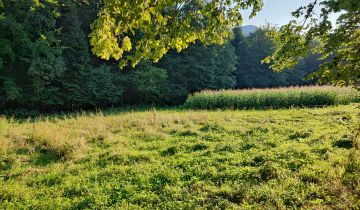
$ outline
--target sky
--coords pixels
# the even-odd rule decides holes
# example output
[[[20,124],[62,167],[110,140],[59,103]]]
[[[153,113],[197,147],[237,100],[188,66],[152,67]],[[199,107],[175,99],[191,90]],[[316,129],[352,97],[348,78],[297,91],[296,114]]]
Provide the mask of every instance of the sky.
[[[261,26],[268,22],[269,23],[279,26],[283,25],[289,22],[289,20],[292,20],[291,12],[295,11],[297,9],[301,6],[307,5],[314,0],[264,0],[264,6],[262,10],[257,15],[257,16],[251,19],[247,19],[250,14],[250,11],[244,11],[243,16],[244,20],[243,25],[250,25]],[[335,24],[336,17],[339,15],[333,15],[331,19]]]

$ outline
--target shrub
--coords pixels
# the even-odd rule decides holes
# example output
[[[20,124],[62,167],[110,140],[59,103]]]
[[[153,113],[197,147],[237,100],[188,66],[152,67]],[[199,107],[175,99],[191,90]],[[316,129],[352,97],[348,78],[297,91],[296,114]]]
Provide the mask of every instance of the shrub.
[[[321,106],[345,104],[349,104],[355,102],[360,102],[360,93],[356,90],[351,88],[347,88],[324,86],[309,86],[307,87],[290,87],[286,88],[262,89],[227,90],[211,91],[208,90],[196,93],[188,97],[184,105],[185,108],[198,109],[239,109],[262,108],[277,108],[300,107],[308,107]]]

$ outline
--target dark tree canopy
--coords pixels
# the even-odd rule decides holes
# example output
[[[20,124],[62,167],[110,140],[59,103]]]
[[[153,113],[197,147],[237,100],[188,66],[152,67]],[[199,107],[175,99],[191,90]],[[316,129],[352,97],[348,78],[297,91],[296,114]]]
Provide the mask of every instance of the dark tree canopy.
[[[276,31],[276,28],[270,25],[265,26],[260,28],[247,36],[243,35],[241,28],[238,27],[233,29],[234,37],[232,43],[235,48],[235,52],[237,56],[237,60],[236,71],[234,71],[234,75],[237,81],[236,84],[236,88],[260,88],[284,86],[313,84],[315,81],[304,80],[308,75],[318,69],[321,62],[317,60],[321,55],[315,54],[311,54],[300,62],[300,63],[292,68],[291,71],[281,72],[275,72],[270,69],[268,64],[262,64],[261,60],[274,52],[275,44],[266,34]]]
[[[316,60],[321,54],[311,53],[288,72],[277,73],[269,70],[269,65],[259,63],[268,55],[274,53],[275,44],[266,34],[276,32],[271,28],[262,28],[251,35],[243,36],[240,27],[235,27],[233,34],[231,29],[232,24],[241,20],[241,16],[235,21],[216,22],[218,13],[202,13],[199,17],[203,25],[196,25],[188,30],[196,30],[194,42],[186,42],[179,48],[161,42],[168,53],[158,57],[150,44],[145,50],[144,45],[137,49],[136,45],[144,42],[149,43],[168,36],[172,39],[183,40],[185,34],[180,34],[178,30],[166,32],[154,28],[158,36],[145,33],[142,28],[134,28],[134,32],[124,32],[123,36],[116,36],[118,44],[127,35],[131,42],[131,51],[123,53],[123,58],[106,60],[99,58],[91,52],[92,47],[88,37],[96,31],[94,27],[100,19],[97,14],[102,12],[111,1],[77,0],[48,0],[40,1],[18,0],[1,0],[0,13],[0,114],[9,109],[47,111],[72,110],[140,103],[175,105],[183,103],[189,94],[205,89],[219,89],[269,87],[309,84],[314,82],[302,80],[310,73],[317,69],[320,62]],[[175,17],[177,23],[169,22],[164,26],[175,27],[171,24],[181,24],[187,19],[184,15],[195,15],[192,11],[211,9],[223,1],[218,1],[210,5],[201,1],[187,1],[179,9],[179,17],[169,13],[175,8],[161,10],[163,18]],[[128,59],[127,63],[133,63],[134,56],[140,56],[141,63],[133,69],[129,64],[125,66],[123,72],[118,69],[119,61]],[[240,2],[242,8],[253,6],[258,12],[262,2],[249,0]],[[207,20],[213,17],[209,14],[215,15],[213,23],[222,25],[212,33]],[[146,23],[150,28],[154,26],[155,17],[159,17],[150,12],[150,22]],[[174,6],[181,1],[157,1]],[[159,63],[151,62],[156,56]],[[326,61],[330,60],[336,55],[330,55]],[[311,45],[316,46],[314,40]],[[211,43],[224,43],[219,45]],[[114,19],[116,14],[111,14]],[[230,10],[220,10],[225,12]]]

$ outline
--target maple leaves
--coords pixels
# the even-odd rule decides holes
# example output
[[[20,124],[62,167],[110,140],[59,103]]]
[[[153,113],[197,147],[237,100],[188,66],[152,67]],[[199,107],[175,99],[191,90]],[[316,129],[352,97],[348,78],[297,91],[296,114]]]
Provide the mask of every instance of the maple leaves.
[[[93,23],[90,38],[93,53],[101,58],[106,60],[113,59],[118,60],[120,69],[129,64],[135,67],[142,59],[151,60],[156,62],[160,59],[171,49],[175,49],[179,52],[198,40],[206,45],[211,44],[224,44],[231,32],[231,28],[236,25],[241,24],[242,18],[239,10],[243,9],[253,7],[253,15],[262,8],[262,0],[249,0],[245,1],[237,0],[233,1],[225,0],[214,0],[210,1],[196,0],[134,0],[130,2],[123,0],[104,0],[103,9],[99,11],[97,20]]]

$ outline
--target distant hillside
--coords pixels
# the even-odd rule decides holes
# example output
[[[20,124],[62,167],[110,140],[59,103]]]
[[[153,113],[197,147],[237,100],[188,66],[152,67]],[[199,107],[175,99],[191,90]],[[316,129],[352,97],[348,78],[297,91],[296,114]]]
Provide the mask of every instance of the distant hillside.
[[[258,29],[258,27],[253,25],[244,25],[246,26],[241,26],[242,31],[244,35],[248,35],[254,32]]]

